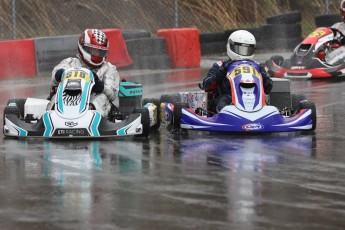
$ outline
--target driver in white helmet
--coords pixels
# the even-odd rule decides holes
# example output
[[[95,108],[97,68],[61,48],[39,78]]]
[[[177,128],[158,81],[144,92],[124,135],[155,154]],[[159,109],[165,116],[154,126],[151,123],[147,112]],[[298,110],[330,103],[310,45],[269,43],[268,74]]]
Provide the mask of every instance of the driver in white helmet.
[[[81,35],[78,41],[78,52],[76,57],[70,57],[61,61],[52,71],[52,85],[50,95],[47,99],[52,101],[49,106],[51,110],[54,104],[56,88],[61,80],[62,74],[66,68],[71,68],[82,67],[90,69],[94,73],[95,79],[95,84],[92,90],[93,93],[90,100],[91,104],[91,109],[94,109],[98,111],[104,116],[108,116],[111,108],[111,103],[117,98],[119,87],[119,82],[120,76],[115,66],[109,62],[105,61],[108,52],[109,42],[105,34],[101,30],[95,29],[86,29]]]
[[[253,60],[256,44],[256,40],[254,36],[249,31],[243,30],[237,30],[230,35],[228,39],[227,46],[227,54],[230,59],[219,61],[213,64],[202,84],[202,88],[208,91],[214,92],[216,99],[216,105],[215,111],[218,112],[225,106],[231,104],[231,90],[230,83],[226,77],[228,68],[230,65],[232,63],[239,60]],[[273,82],[263,66],[259,65],[261,74],[263,78],[263,82],[265,94],[269,94],[273,86]],[[215,90],[217,86],[219,90]]]

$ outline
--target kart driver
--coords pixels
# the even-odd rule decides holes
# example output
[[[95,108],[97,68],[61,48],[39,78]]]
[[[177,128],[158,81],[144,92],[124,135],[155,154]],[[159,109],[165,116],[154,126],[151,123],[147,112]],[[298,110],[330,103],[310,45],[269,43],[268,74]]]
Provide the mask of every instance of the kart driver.
[[[109,62],[105,61],[108,52],[109,42],[105,34],[101,31],[97,29],[86,29],[81,35],[78,41],[78,52],[76,57],[70,57],[61,61],[52,71],[52,83],[50,95],[47,100],[51,100],[49,107],[50,109],[54,105],[56,89],[61,79],[63,73],[65,69],[71,67],[73,68],[78,67],[82,67],[90,69],[94,73],[95,79],[95,84],[92,90],[93,93],[90,100],[91,104],[91,109],[94,109],[100,112],[102,116],[108,116],[111,106],[111,102],[115,100],[117,96],[119,88],[119,81],[120,77],[116,67]]]
[[[231,92],[230,83],[226,77],[228,68],[230,65],[232,63],[239,60],[252,60],[254,56],[254,53],[256,45],[256,40],[253,34],[248,31],[244,30],[239,30],[234,32],[229,36],[227,44],[227,54],[230,59],[219,61],[213,64],[206,77],[203,81],[201,88],[205,90],[214,92],[216,99],[216,107],[215,109],[217,113],[225,106],[231,104]],[[265,94],[269,94],[273,86],[273,82],[263,66],[259,65],[261,74],[263,78],[263,82],[264,90]],[[217,85],[220,91],[215,90]]]
[[[340,22],[336,22],[338,23],[333,24],[331,28],[337,29],[339,31],[343,34],[345,34],[345,0],[342,0],[340,4],[340,13],[341,19],[342,21]],[[342,44],[344,45],[345,44],[342,40]]]

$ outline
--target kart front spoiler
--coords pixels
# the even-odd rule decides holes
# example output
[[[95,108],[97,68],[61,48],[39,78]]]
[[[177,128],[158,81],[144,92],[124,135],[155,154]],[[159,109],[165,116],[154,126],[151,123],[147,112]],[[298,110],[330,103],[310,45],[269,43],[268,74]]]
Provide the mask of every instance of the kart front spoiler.
[[[70,120],[59,117],[53,110],[49,112],[45,112],[41,119],[38,120],[37,123],[28,123],[20,119],[15,114],[7,114],[4,118],[4,135],[11,137],[32,137],[55,138],[85,138],[90,137],[94,138],[103,137],[139,135],[143,133],[143,127],[141,123],[141,114],[139,113],[130,114],[128,118],[120,122],[116,123],[109,122],[106,118],[102,117],[98,111],[88,111],[88,113],[79,120]]]

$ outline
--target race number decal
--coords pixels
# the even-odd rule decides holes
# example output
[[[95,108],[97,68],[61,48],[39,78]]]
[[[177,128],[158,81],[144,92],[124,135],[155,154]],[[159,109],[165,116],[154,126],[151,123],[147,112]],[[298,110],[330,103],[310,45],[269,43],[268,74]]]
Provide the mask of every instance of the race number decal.
[[[260,78],[260,75],[257,70],[253,67],[249,65],[242,65],[237,67],[231,72],[230,77],[235,78],[240,75],[243,74],[244,74],[248,73],[253,75],[259,78]]]
[[[308,35],[308,37],[321,37],[325,35],[327,33],[323,30],[317,30]]]
[[[73,70],[68,72],[67,72],[64,77],[63,80],[70,79],[70,78],[79,79],[83,79],[88,82],[89,80],[90,82],[90,77],[87,72],[86,72],[82,70]]]

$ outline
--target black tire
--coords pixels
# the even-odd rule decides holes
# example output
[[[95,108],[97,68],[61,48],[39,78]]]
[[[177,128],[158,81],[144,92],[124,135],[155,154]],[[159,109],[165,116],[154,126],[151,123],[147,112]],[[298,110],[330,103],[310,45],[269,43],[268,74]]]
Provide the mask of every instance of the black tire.
[[[270,60],[272,60],[276,65],[281,66],[283,64],[284,60],[285,59],[281,56],[279,55],[275,55],[271,57]]]
[[[156,124],[149,128],[152,130],[158,130],[160,128],[161,122],[160,110],[161,110],[160,104],[160,100],[156,98],[144,98],[142,101],[142,106],[146,105],[148,103],[153,103],[157,108],[157,115],[156,113],[157,119],[157,124]]]
[[[150,31],[142,29],[137,29],[135,30],[123,30],[122,33],[124,40],[134,39],[143,38],[147,38],[151,37],[151,35]]]
[[[151,55],[145,56],[137,55],[131,56],[132,59],[134,63],[132,66],[129,67],[132,69],[170,69],[171,67],[171,60],[170,56],[166,54],[161,54],[163,55],[149,56]]]
[[[316,107],[314,103],[309,101],[304,101],[300,103],[300,107],[299,110],[304,109],[311,109],[312,111],[312,115],[311,113],[312,119],[312,130],[315,130],[316,128],[317,120],[316,111]]]
[[[8,106],[11,103],[15,103],[17,108],[19,109],[20,114],[21,118],[24,118],[24,114],[25,110],[24,106],[26,101],[26,99],[22,98],[12,98],[14,99],[10,99],[7,103]]]
[[[165,39],[160,37],[155,37],[157,38],[148,38],[132,39],[126,40],[126,46],[128,51],[131,56],[155,56],[160,55],[167,54],[166,50],[166,46]]]
[[[334,23],[341,22],[341,18],[340,14],[336,13],[338,14],[331,14],[319,15],[315,17],[315,23],[316,27],[331,27]]]
[[[218,54],[225,53],[226,51],[226,41],[215,41],[217,42],[201,43],[200,45],[201,55],[214,54]]]
[[[302,28],[300,23],[296,24],[269,24],[263,25],[261,26],[262,34],[262,41],[273,41],[280,38],[284,39],[289,38],[301,38],[302,34]]]
[[[143,126],[143,130],[142,134],[136,135],[138,137],[148,137],[150,132],[150,121],[149,110],[146,108],[141,108],[139,109],[135,109],[135,112],[141,114],[141,122]]]
[[[181,129],[180,124],[181,126],[182,113],[182,109],[185,108],[189,108],[188,103],[177,102],[174,104],[173,119],[173,126],[175,130],[177,130]]]
[[[225,37],[225,32],[216,32],[212,33],[200,33],[199,37],[200,41],[200,44],[207,43],[220,42],[218,41],[226,43],[227,39],[226,35]]]
[[[291,12],[279,15],[272,16],[266,19],[266,22],[269,24],[290,24],[297,23],[302,21],[301,13],[298,11],[293,11],[295,12]]]
[[[294,112],[295,111],[299,111],[300,106],[301,102],[306,100],[306,96],[302,94],[291,94],[291,106]]]

